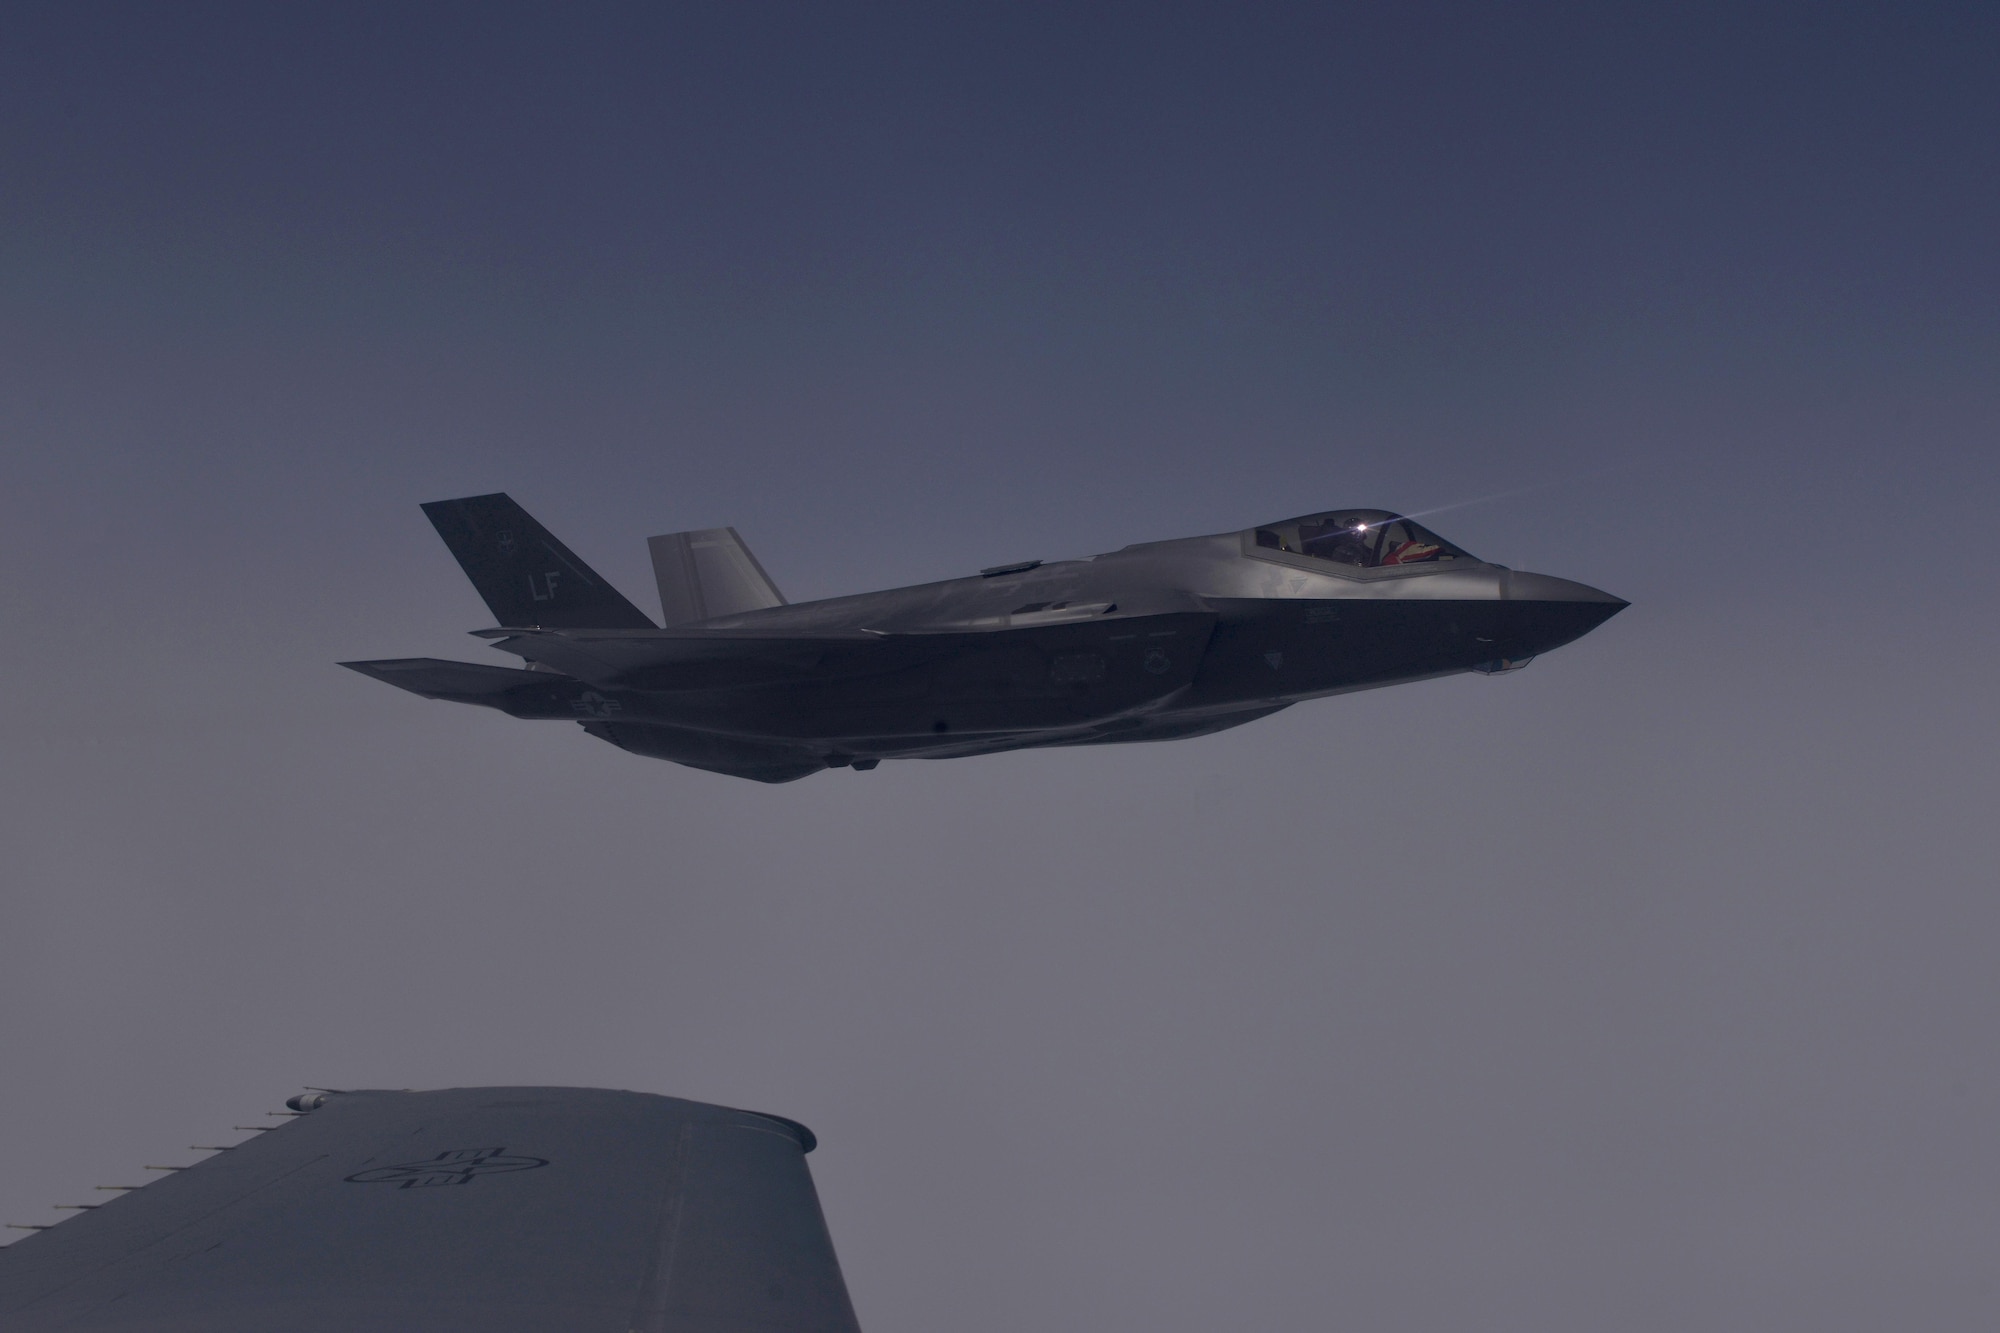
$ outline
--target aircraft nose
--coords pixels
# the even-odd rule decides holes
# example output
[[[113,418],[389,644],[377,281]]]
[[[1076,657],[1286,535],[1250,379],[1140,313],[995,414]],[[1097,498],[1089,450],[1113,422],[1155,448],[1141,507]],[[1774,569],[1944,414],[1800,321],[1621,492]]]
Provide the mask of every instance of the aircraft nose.
[[[1588,585],[1552,576],[1509,570],[1503,599],[1515,601],[1560,602],[1597,605],[1607,607],[1603,613],[1604,619],[1630,605],[1627,601]]]
[[[1630,605],[1624,599],[1582,583],[1545,575],[1509,571],[1502,594],[1513,633],[1521,642],[1524,656],[1548,651],[1582,637]]]

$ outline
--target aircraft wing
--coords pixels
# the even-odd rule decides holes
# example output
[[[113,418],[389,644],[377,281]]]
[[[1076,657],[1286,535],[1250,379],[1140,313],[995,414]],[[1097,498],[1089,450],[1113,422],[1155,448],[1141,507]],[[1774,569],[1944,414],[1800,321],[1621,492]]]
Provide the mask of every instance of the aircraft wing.
[[[857,1327],[804,1156],[815,1144],[806,1128],[781,1118],[633,1092],[532,1087],[330,1094],[316,1110],[198,1163],[0,1250],[0,1325],[13,1333],[269,1333],[351,1333],[680,1333],[856,1333]]]
[[[1107,615],[1058,623],[832,633],[683,628],[659,630],[504,629],[477,631],[496,647],[565,674],[600,686],[658,691],[711,689],[780,681],[826,680],[886,674],[922,665],[1032,659],[1039,674],[1086,683],[1128,677],[1144,695],[1165,693],[1188,682],[1216,618],[1211,612],[1176,612],[1137,616]]]
[[[818,634],[677,628],[662,630],[596,630],[498,629],[475,632],[494,641],[493,646],[564,674],[602,686],[658,690],[705,689],[792,678],[826,671],[835,662],[863,671],[894,656],[884,652],[882,637],[865,632]]]

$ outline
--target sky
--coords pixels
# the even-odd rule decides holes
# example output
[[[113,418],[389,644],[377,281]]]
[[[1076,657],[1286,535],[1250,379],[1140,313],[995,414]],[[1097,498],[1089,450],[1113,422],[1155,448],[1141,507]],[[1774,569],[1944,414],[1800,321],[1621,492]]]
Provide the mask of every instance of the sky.
[[[1990,6],[1918,4],[1473,5],[12,5],[0,67],[0,604],[17,639],[0,708],[0,1221],[28,1224],[258,1122],[301,1087],[575,1084],[656,1091],[794,1116],[819,1134],[813,1169],[862,1324],[873,1333],[1091,1329],[1676,1330],[1988,1328],[2000,1314],[2000,1004],[1993,526],[2000,419],[2000,18]],[[416,506],[503,488],[644,606],[647,534],[734,524],[795,602],[1357,505],[1411,510],[1481,557],[1610,589],[1633,606],[1587,638],[1505,678],[1459,677],[1319,702],[1192,742],[885,765],[772,788],[636,758],[560,725],[416,699],[333,665],[400,655],[503,662],[467,634],[490,620]]]

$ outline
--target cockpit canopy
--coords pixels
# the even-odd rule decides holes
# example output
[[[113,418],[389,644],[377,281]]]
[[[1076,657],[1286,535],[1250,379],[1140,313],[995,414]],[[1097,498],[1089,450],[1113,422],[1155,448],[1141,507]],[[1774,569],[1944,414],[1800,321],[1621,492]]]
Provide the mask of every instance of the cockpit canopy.
[[[1356,568],[1394,567],[1474,559],[1469,554],[1407,518],[1382,510],[1347,510],[1316,514],[1257,528],[1254,533],[1255,544],[1261,548],[1310,557]]]

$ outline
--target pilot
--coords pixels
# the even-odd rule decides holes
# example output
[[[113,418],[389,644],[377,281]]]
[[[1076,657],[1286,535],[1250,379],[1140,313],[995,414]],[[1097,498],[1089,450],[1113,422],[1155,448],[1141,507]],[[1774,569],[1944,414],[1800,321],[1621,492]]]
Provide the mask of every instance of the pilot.
[[[1373,550],[1366,524],[1331,521],[1324,524],[1300,524],[1301,547],[1307,555],[1340,563],[1365,567],[1373,563]]]
[[[1440,544],[1417,539],[1399,541],[1392,538],[1388,543],[1380,563],[1385,566],[1408,564],[1437,559],[1441,550]]]

